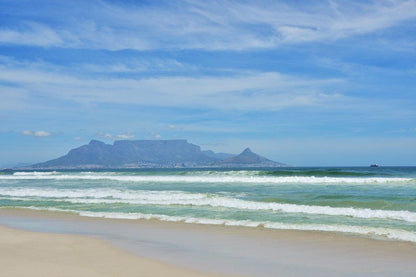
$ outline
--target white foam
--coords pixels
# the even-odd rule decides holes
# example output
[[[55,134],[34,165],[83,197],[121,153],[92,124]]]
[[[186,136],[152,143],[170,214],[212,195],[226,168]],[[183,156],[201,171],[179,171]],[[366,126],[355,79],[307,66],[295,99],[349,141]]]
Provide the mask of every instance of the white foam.
[[[364,208],[342,207],[337,207],[310,205],[303,205],[268,202],[249,201],[230,197],[218,196],[213,194],[195,193],[190,193],[178,191],[147,191],[107,189],[63,189],[41,188],[37,189],[33,188],[5,187],[0,188],[0,196],[7,197],[22,197],[54,199],[56,201],[65,201],[75,203],[83,203],[96,204],[105,203],[109,204],[114,203],[120,203],[146,205],[179,205],[208,206],[218,208],[225,208],[256,211],[261,210],[271,211],[285,213],[295,213],[315,215],[342,216],[371,219],[369,218],[400,220],[410,222],[416,222],[416,213],[404,210],[380,210]]]
[[[55,171],[42,172],[38,172],[34,171],[32,172],[14,172],[13,175],[16,176],[44,176],[55,175],[59,173]]]
[[[203,199],[208,197],[208,194],[196,193],[188,193],[180,191],[170,191],[130,190],[122,190],[107,188],[109,189],[99,188],[75,189],[36,188],[16,187],[0,187],[0,195],[6,196],[23,197],[59,198],[81,198],[101,200],[102,199],[109,198],[116,199],[116,201],[130,200],[145,201],[179,201]]]
[[[289,184],[350,184],[375,184],[386,183],[409,182],[415,182],[416,180],[411,178],[379,177],[325,177],[303,176],[233,176],[227,175],[205,176],[207,175],[197,176],[168,175],[166,176],[144,175],[118,175],[110,173],[88,173],[66,174],[57,174],[53,172],[17,172],[12,175],[0,175],[0,180],[87,180],[107,180],[125,182],[138,182],[177,183],[252,183]]]
[[[52,208],[25,207],[29,209],[54,211],[63,212],[71,212],[81,216],[102,218],[123,219],[142,219],[149,220],[153,219],[163,221],[178,222],[199,224],[233,226],[250,227],[263,227],[268,229],[291,230],[336,232],[353,234],[369,236],[373,238],[384,238],[403,241],[416,242],[416,233],[414,232],[404,230],[388,228],[383,228],[359,226],[344,225],[308,224],[293,224],[274,222],[260,222],[245,220],[212,219],[208,218],[201,218],[174,216],[155,214],[131,213],[101,212],[80,211],[74,210],[68,210]]]

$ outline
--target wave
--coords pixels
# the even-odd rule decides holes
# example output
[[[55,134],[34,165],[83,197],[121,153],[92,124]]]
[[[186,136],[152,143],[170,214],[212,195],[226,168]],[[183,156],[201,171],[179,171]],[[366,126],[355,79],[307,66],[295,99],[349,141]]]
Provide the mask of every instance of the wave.
[[[51,175],[55,175],[59,173],[57,171],[53,171],[43,172],[31,171],[33,172],[14,172],[13,175],[16,176],[40,176]]]
[[[174,222],[178,222],[192,224],[219,225],[228,226],[237,226],[244,227],[273,229],[286,230],[317,231],[334,232],[368,236],[374,238],[384,238],[403,241],[416,242],[416,233],[414,232],[404,230],[388,228],[370,227],[361,226],[320,224],[296,224],[273,222],[260,222],[245,220],[237,220],[219,219],[171,216],[156,214],[132,213],[100,212],[80,211],[76,210],[52,208],[25,207],[26,209],[56,211],[59,212],[69,212],[77,214],[81,216],[100,218],[125,219],[138,220],[136,219],[155,220]]]
[[[129,190],[107,189],[70,189],[34,188],[4,187],[0,189],[0,195],[3,196],[26,197],[60,198],[89,198],[98,199],[111,198],[119,200],[135,200],[142,201],[148,200],[152,201],[181,200],[191,200],[202,199],[208,197],[208,194],[198,193],[189,193],[178,191],[157,191],[143,190],[139,191]]]
[[[378,176],[382,175],[389,176],[385,173],[375,172],[360,172],[356,171],[334,170],[327,170],[282,170],[260,171],[255,174],[262,176],[306,176],[329,177],[365,177]]]
[[[232,176],[226,175],[210,176],[205,175],[201,176],[171,175],[164,176],[154,175],[117,175],[109,173],[104,174],[100,173],[68,174],[58,174],[54,172],[23,172],[17,172],[12,175],[4,175],[0,176],[0,180],[107,180],[125,182],[132,182],[183,183],[247,183],[270,184],[346,184],[362,184],[399,183],[415,182],[416,180],[412,178],[392,177],[330,177],[300,176],[255,176],[251,175],[245,176]]]
[[[59,172],[55,171],[28,171],[16,172],[13,174],[17,176],[30,175],[43,175],[75,173],[86,174],[102,174],[125,175],[175,175],[196,176],[194,175],[203,176],[301,176],[332,177],[369,177],[373,176],[384,177],[392,175],[386,172],[381,172],[347,169],[330,168],[326,169],[302,169],[294,168],[292,169],[260,170],[190,170],[144,171],[77,171],[63,171]]]
[[[256,211],[270,211],[284,213],[293,213],[315,215],[340,216],[345,216],[369,219],[386,219],[399,220],[409,222],[416,222],[416,213],[404,210],[380,210],[364,208],[342,207],[337,207],[310,205],[304,205],[269,202],[249,201],[236,198],[220,196],[214,194],[194,193],[188,193],[180,191],[142,191],[107,189],[53,189],[41,188],[43,189],[5,187],[7,188],[0,188],[0,196],[5,197],[36,197],[45,198],[45,200],[64,201],[74,203],[105,204],[120,203],[142,205],[173,205],[208,206],[216,208],[225,208]]]

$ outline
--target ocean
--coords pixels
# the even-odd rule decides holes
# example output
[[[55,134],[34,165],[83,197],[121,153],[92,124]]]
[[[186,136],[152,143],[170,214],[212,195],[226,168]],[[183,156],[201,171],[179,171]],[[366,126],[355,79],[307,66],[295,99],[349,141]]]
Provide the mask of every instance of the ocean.
[[[337,232],[379,239],[416,242],[416,167],[380,167],[376,168],[330,167],[303,168],[281,167],[283,168],[229,169],[149,169],[78,171],[71,170],[57,171],[23,171],[11,173],[0,173],[0,208],[18,208],[67,212],[89,217],[121,218],[134,220],[141,219],[151,219],[189,223],[291,230],[308,230]]]

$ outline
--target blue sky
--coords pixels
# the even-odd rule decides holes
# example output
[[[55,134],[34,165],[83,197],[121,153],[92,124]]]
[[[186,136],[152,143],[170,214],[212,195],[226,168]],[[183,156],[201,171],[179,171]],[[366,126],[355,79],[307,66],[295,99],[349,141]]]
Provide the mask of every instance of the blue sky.
[[[367,165],[374,162],[384,165],[416,165],[416,1],[97,1],[18,1],[0,0],[0,166],[43,161],[65,154],[69,149],[87,143],[94,138],[109,142],[118,139],[166,139],[185,138],[205,149],[236,153],[248,146],[254,151],[275,160],[296,165]]]

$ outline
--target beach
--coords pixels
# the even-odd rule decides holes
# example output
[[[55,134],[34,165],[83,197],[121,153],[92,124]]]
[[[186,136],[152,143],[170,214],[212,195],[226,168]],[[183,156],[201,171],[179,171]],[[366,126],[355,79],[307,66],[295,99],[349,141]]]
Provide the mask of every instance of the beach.
[[[91,238],[73,235],[54,234],[23,231],[0,226],[0,264],[2,276],[91,276],[184,276],[211,276],[208,275],[162,263],[141,257],[136,256],[120,249],[114,247],[103,241]]]
[[[74,214],[16,209],[0,209],[0,216],[0,260],[3,276],[171,276],[336,276],[413,276],[416,271],[416,243],[379,240],[328,232],[273,230],[267,229],[165,222],[154,220],[135,220],[80,217]]]

